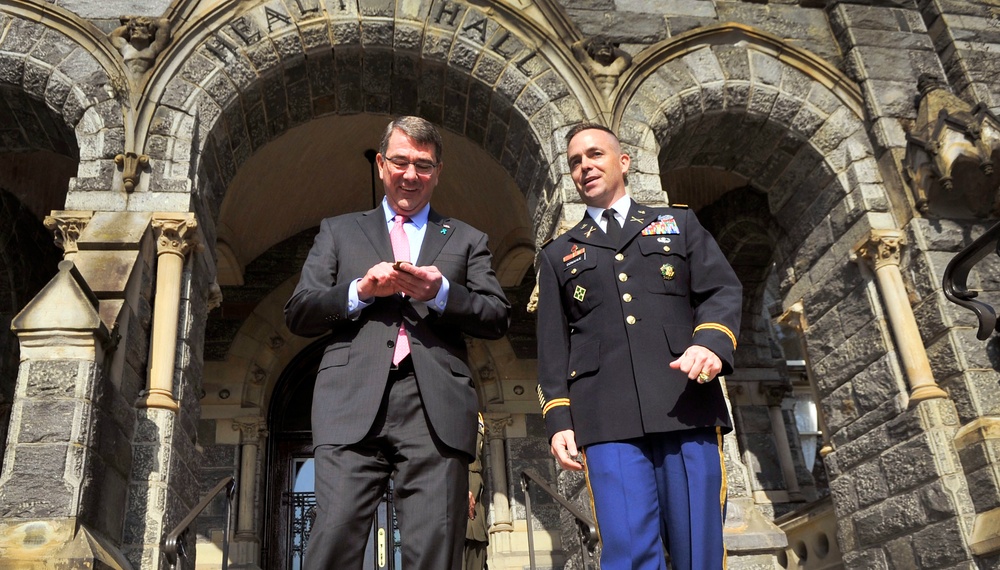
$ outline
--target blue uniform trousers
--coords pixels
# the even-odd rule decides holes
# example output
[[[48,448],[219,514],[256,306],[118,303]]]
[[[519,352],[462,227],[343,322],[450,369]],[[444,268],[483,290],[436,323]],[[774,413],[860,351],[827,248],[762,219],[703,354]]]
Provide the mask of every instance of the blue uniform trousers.
[[[592,444],[584,450],[587,475],[602,542],[601,570],[665,570],[664,545],[669,553],[673,570],[717,570],[725,568],[726,556],[723,541],[723,526],[726,494],[721,432],[717,427],[687,431],[653,434],[627,441]]]

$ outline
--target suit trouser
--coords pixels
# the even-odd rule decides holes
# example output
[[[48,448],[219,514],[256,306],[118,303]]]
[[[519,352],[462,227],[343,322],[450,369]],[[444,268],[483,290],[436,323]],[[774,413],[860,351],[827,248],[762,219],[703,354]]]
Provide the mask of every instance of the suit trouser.
[[[725,513],[724,469],[721,434],[716,428],[647,435],[633,440],[589,445],[585,451],[585,462],[602,543],[601,570],[665,570],[664,545],[669,553],[673,570],[718,570],[726,567],[726,557],[723,542],[723,524]]]
[[[398,519],[402,544],[402,567],[408,570],[461,570],[468,508],[468,456],[444,445],[434,434],[425,415],[415,377],[412,372],[392,375],[372,431],[361,442],[349,445],[320,445],[315,450],[317,518],[312,528],[304,564],[305,570],[360,570],[375,511],[391,477],[394,484],[394,505]]]

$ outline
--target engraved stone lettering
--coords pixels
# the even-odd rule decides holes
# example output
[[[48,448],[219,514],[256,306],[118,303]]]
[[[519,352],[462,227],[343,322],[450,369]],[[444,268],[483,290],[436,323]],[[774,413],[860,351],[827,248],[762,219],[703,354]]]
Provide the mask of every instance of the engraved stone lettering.
[[[446,14],[449,16],[447,24],[449,26],[454,26],[456,18],[460,13],[460,6],[453,2],[447,0],[441,3],[440,8],[436,16],[435,21],[437,24],[441,24],[442,17]]]
[[[291,18],[286,15],[265,7],[265,11],[267,18],[267,22],[269,31],[273,32],[275,23],[280,21],[286,25],[291,25]]]
[[[484,44],[485,42],[487,31],[487,19],[483,18],[477,22],[468,25],[462,28],[462,33],[471,38],[477,40],[480,44]]]

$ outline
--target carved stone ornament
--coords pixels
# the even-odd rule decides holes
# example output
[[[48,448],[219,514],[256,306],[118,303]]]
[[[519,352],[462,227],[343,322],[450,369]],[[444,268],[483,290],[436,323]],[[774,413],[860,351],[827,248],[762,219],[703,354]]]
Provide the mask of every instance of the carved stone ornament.
[[[211,311],[221,306],[223,299],[223,294],[220,286],[217,282],[213,282],[209,287],[206,297],[207,310]]]
[[[787,384],[761,383],[759,386],[760,393],[765,396],[768,407],[780,407],[784,401],[792,391],[792,387]]]
[[[594,81],[597,86],[606,97],[610,97],[618,83],[619,77],[632,65],[632,59],[630,55],[616,46],[608,38],[601,36],[576,41],[572,47],[574,55]]]
[[[151,223],[156,234],[158,253],[175,253],[184,258],[189,251],[199,245],[197,233],[197,222],[193,216],[185,218],[154,218]]]
[[[158,54],[162,52],[169,43],[171,35],[169,21],[165,18],[153,18],[145,16],[120,16],[121,25],[110,33],[109,37],[112,44],[122,55],[127,68],[136,76],[141,76],[152,67]]]
[[[905,166],[916,208],[923,214],[956,215],[951,209],[958,207],[977,216],[1000,215],[998,199],[998,179],[993,162],[993,154],[1000,149],[1000,120],[982,103],[972,106],[950,92],[948,86],[930,75],[922,75],[919,82],[920,96],[917,119],[912,130],[907,136]],[[963,162],[979,165],[977,170],[957,167]],[[956,185],[953,177],[961,174],[961,183]]]
[[[506,427],[513,425],[513,418],[509,415],[484,415],[484,418],[486,426],[486,434],[489,439],[502,439],[505,433]]]
[[[149,163],[149,157],[146,155],[138,155],[133,152],[129,152],[116,155],[114,159],[116,164],[122,169],[122,179],[126,192],[132,193],[138,184],[141,172]]]
[[[257,418],[247,418],[243,419],[235,419],[232,423],[232,430],[241,432],[241,444],[255,444],[259,443],[260,439],[268,435],[268,431],[266,428],[266,423],[263,419]]]
[[[43,223],[47,229],[53,232],[54,240],[55,245],[64,251],[64,257],[78,252],[77,241],[82,232],[91,219],[90,215],[84,216],[62,215],[58,214],[54,216],[46,216]]]
[[[887,265],[900,266],[902,246],[906,244],[905,234],[899,230],[872,230],[867,238],[856,247],[856,257],[870,263],[876,271]]]

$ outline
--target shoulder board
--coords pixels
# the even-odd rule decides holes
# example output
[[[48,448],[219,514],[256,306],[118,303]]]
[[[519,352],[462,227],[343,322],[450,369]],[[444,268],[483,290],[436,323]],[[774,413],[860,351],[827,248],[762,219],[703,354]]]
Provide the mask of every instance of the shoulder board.
[[[548,245],[553,242],[555,238],[554,237],[550,237],[544,242],[539,246],[539,249],[543,249]]]
[[[686,204],[682,204],[676,203],[678,204],[669,204],[668,207],[679,208],[685,209],[689,209],[689,206]]]

